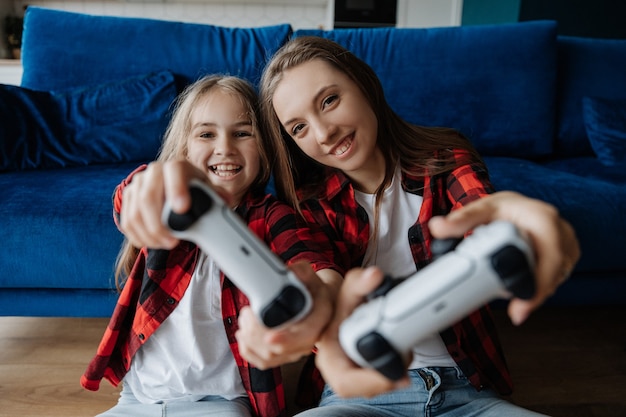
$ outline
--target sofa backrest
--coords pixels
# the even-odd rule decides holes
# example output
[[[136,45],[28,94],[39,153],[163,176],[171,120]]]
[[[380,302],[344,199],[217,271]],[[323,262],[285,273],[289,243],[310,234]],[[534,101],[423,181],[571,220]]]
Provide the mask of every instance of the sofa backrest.
[[[314,35],[327,37],[341,43],[367,62],[379,75],[390,104],[402,117],[416,124],[454,127],[469,137],[484,156],[513,156],[530,158],[582,156],[594,155],[584,124],[583,98],[626,101],[626,41],[556,36],[556,21],[535,21],[509,24],[420,29],[379,28],[375,29],[297,30],[293,36]],[[173,72],[179,88],[206,73],[226,73],[241,76],[256,84],[268,58],[292,36],[289,24],[256,28],[232,28],[149,19],[88,15],[29,6],[26,12],[22,59],[24,68],[22,86],[33,90],[59,91],[71,88],[98,85],[165,70]]]
[[[555,152],[557,156],[565,157],[588,156],[594,153],[585,127],[583,110],[585,97],[597,99],[615,101],[615,106],[623,106],[622,102],[626,102],[626,39],[619,40],[558,36],[558,90],[557,94],[558,112],[558,131],[556,141]]]
[[[540,21],[513,24],[419,29],[342,29],[329,31],[313,30],[296,30],[293,36],[316,35],[333,39],[367,62],[380,77],[389,103],[400,116],[416,124],[454,127],[469,137],[483,155],[498,155],[537,158],[552,153],[555,130],[556,42],[556,22]]]
[[[168,70],[180,78],[182,83],[188,83],[206,74],[217,73],[226,73],[243,77],[254,83],[258,81],[266,59],[276,51],[291,34],[291,26],[287,24],[256,28],[232,28],[149,19],[106,16],[97,16],[33,7],[29,7],[25,15],[22,58],[24,69],[21,85],[30,89],[49,91],[103,83],[157,71]]]

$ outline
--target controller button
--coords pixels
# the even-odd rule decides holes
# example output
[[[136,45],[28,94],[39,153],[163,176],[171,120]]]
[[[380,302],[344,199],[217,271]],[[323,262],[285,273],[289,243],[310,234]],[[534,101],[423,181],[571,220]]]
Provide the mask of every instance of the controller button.
[[[391,349],[390,345],[385,338],[376,332],[372,332],[360,338],[357,344],[357,347],[363,358],[369,361],[374,360],[383,355]]]
[[[501,279],[505,288],[517,297],[524,299],[532,298],[535,292],[535,282],[533,272],[528,260],[524,253],[518,247],[511,245],[507,245],[493,254],[491,260],[492,266]]]
[[[507,245],[492,255],[492,265],[495,271],[503,278],[516,274],[519,270],[528,269],[528,263],[522,251],[518,248],[511,245]]]
[[[206,194],[201,188],[191,187],[190,192],[192,200],[192,205],[190,211],[196,219],[200,217],[205,213],[211,208],[213,204],[213,200],[210,195]]]
[[[373,291],[366,297],[368,301],[378,297],[386,295],[389,291],[404,281],[404,279],[400,278],[394,278],[389,275],[385,275],[382,283]]]
[[[280,325],[291,319],[300,313],[306,307],[306,299],[302,292],[296,286],[288,285],[281,292],[261,313],[262,320],[267,327],[275,327]]]
[[[449,238],[445,239],[433,239],[431,246],[431,251],[433,259],[435,259],[450,252],[454,250],[462,240],[462,238]]]
[[[363,358],[374,368],[391,380],[399,380],[406,374],[406,367],[401,357],[382,335],[376,332],[372,332],[362,337],[355,346]]]
[[[176,231],[183,231],[187,229],[212,207],[213,201],[211,197],[199,188],[191,186],[190,191],[192,202],[191,208],[185,214],[179,214],[172,211],[170,212],[167,220],[170,228]]]

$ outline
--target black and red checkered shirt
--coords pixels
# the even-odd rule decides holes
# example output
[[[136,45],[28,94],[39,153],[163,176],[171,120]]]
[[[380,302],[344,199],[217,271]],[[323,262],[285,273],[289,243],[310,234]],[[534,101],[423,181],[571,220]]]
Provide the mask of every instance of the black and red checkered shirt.
[[[199,249],[189,242],[182,242],[172,250],[154,250],[143,248],[125,284],[96,354],[81,379],[82,386],[93,391],[98,389],[102,378],[107,379],[116,387],[129,370],[134,355],[176,307],[186,291],[196,266]],[[257,196],[247,195],[236,210],[258,237],[269,245],[270,249],[288,263],[304,260],[312,264],[314,270],[337,268],[321,253],[327,253],[329,248],[319,249],[324,245],[328,245],[325,234],[308,228],[301,218],[296,215],[290,206],[279,202],[271,196]],[[279,368],[261,370],[252,366],[240,356],[235,334],[238,328],[238,316],[241,308],[249,304],[247,297],[222,275],[222,313],[227,337],[255,415],[264,417],[285,416],[284,388]],[[119,226],[122,191],[134,173],[116,189],[114,196],[114,217]]]
[[[422,196],[423,201],[419,216],[407,234],[414,261],[418,271],[431,261],[430,245],[432,238],[426,223],[434,216],[446,214],[493,192],[486,168],[482,162],[477,161],[459,167],[443,175],[416,177],[402,173],[402,186],[405,191]],[[362,265],[370,234],[370,224],[365,210],[357,204],[350,180],[339,171],[330,171],[323,194],[304,202],[305,215],[308,221],[319,224],[335,245],[336,263],[345,270]],[[486,305],[441,333],[444,342],[451,356],[476,388],[491,386],[503,395],[512,391],[512,383],[498,337],[491,312]],[[456,160],[469,156],[465,151],[454,151]]]

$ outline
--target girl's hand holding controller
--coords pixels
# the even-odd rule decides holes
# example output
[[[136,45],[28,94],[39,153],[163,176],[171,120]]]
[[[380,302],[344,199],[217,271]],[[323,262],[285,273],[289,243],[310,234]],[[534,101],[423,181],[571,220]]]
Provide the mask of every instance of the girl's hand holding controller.
[[[180,242],[161,221],[161,217],[166,198],[170,201],[174,212],[183,213],[189,209],[191,202],[188,184],[193,178],[206,181],[206,174],[201,171],[185,160],[172,160],[164,162],[152,162],[144,169],[134,174],[130,183],[124,188],[122,205],[120,215],[120,229],[134,247],[147,247],[161,249],[172,249]]]
[[[525,299],[531,298],[535,293],[534,261],[531,247],[511,222],[496,221],[476,228],[473,234],[455,246],[439,245],[442,241],[433,241],[431,247],[434,256],[438,256],[431,264],[404,279],[399,280],[392,277],[385,281],[395,283],[377,288],[371,301],[357,308],[341,325],[339,332],[340,343],[348,355],[361,366],[374,368],[390,379],[395,380],[405,377],[411,351],[426,337],[453,325],[480,307],[497,298],[510,298],[512,294]]]
[[[514,323],[520,324],[568,277],[580,256],[578,241],[571,225],[561,218],[555,208],[547,203],[511,192],[499,192],[478,200],[446,216],[433,218],[429,224],[431,232],[435,238],[461,237],[478,226],[498,220],[506,220],[511,222],[528,237],[534,250],[535,260],[535,295],[529,300],[514,298],[510,301],[508,309],[509,315]],[[367,300],[367,296],[383,282],[383,272],[374,267],[366,269],[354,269],[346,275],[337,299],[335,316],[318,344],[317,365],[326,380],[340,396],[347,397],[363,396],[370,397],[397,388],[408,382],[406,378],[394,382],[372,368],[361,368],[349,359],[341,347],[338,336],[340,324],[351,314],[354,309]]]
[[[315,344],[331,319],[333,314],[337,288],[342,279],[340,275],[329,270],[322,270],[316,274],[306,262],[294,263],[290,268],[294,273],[305,285],[312,297],[312,307],[308,315],[301,320],[279,329],[271,329],[263,325],[251,309],[246,307],[241,310],[239,317],[239,329],[236,333],[240,353],[242,357],[260,369],[266,369],[296,361],[302,357],[311,353]]]
[[[459,237],[478,226],[498,220],[505,220],[512,223],[528,237],[534,249],[535,263],[535,294],[529,301],[513,297],[508,306],[508,314],[514,324],[519,325],[554,292],[570,275],[580,257],[579,244],[573,227],[561,217],[555,207],[542,201],[530,198],[514,192],[502,191],[480,199],[446,216],[432,218],[429,224],[430,232],[437,238]]]
[[[342,322],[351,315],[354,309],[366,301],[368,296],[383,282],[384,276],[383,271],[376,267],[370,267],[365,269],[359,268],[352,269],[346,274],[337,298],[334,317],[327,328],[317,345],[316,365],[322,374],[325,380],[340,397],[354,397],[358,396],[371,397],[389,391],[407,386],[410,382],[407,377],[394,381],[387,378],[373,368],[363,368],[354,363],[348,356],[342,348],[339,341],[339,328]],[[353,381],[358,381],[357,385]]]

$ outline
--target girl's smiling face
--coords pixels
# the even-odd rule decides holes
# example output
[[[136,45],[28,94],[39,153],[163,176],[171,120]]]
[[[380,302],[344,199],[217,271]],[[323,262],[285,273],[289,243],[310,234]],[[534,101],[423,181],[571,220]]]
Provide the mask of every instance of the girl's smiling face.
[[[206,173],[210,183],[219,188],[230,195],[229,201],[236,206],[256,179],[260,169],[260,157],[255,129],[243,103],[238,97],[219,88],[213,88],[207,95],[199,100],[191,114],[191,128],[190,135],[187,141],[187,158],[192,164]]]
[[[373,192],[384,179],[385,166],[384,159],[376,144],[378,129],[377,118],[365,97],[356,84],[345,74],[324,61],[315,59],[284,71],[273,96],[273,106],[280,123],[302,151],[321,164],[339,169],[349,176],[358,188],[367,192]]]

